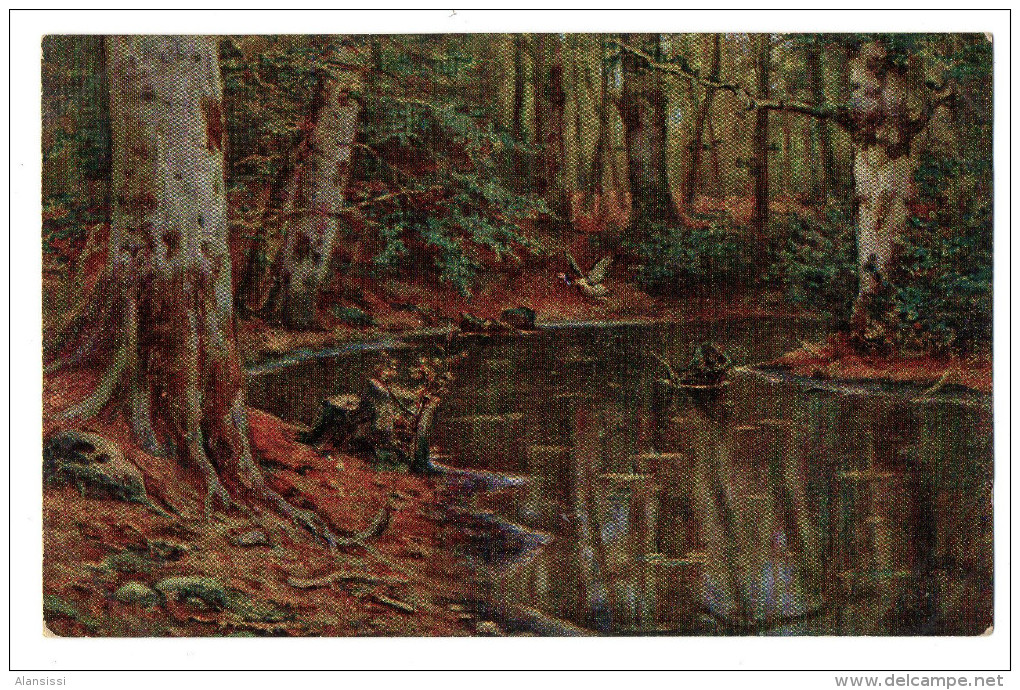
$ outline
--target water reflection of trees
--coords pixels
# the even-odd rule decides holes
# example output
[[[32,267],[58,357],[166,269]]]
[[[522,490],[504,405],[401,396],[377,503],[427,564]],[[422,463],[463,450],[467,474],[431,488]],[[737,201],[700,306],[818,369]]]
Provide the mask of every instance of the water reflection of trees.
[[[960,449],[959,414],[923,407],[805,395],[744,382],[732,392],[751,403],[731,416],[710,416],[690,402],[661,411],[658,419],[644,421],[608,400],[562,397],[554,414],[573,416],[570,436],[527,447],[528,473],[539,478],[524,501],[558,538],[518,579],[524,584],[516,595],[551,613],[603,632],[653,634],[921,634],[980,631],[989,618],[991,564],[983,549],[958,537],[968,524],[981,545],[991,537],[985,525],[988,490],[960,467],[985,464],[987,456]]]
[[[527,343],[494,341],[475,353],[442,409],[441,442],[459,464],[529,476],[529,483],[489,506],[505,518],[553,535],[555,539],[527,561],[496,575],[500,597],[602,632],[653,634],[978,634],[991,623],[991,420],[987,411],[934,401],[920,403],[806,392],[793,386],[737,376],[721,401],[664,400],[652,385],[652,370],[600,351],[608,346],[538,339]],[[315,380],[340,377],[315,365],[302,377],[264,382],[275,396],[302,396]]]

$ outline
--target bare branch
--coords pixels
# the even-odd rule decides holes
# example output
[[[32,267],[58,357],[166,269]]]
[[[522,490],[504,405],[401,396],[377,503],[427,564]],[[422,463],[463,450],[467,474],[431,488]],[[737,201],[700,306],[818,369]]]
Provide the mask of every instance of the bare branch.
[[[401,197],[410,197],[437,191],[438,187],[430,187],[422,190],[400,190],[371,197],[354,204],[341,207],[331,211],[308,208],[294,208],[278,215],[277,217],[290,217],[305,214],[334,217],[341,217],[371,205]]]
[[[841,106],[826,106],[783,99],[764,99],[757,97],[742,85],[704,77],[696,70],[682,64],[657,62],[651,55],[635,47],[616,41],[615,43],[620,49],[633,55],[645,62],[650,69],[679,76],[694,84],[713,89],[728,91],[743,102],[748,111],[760,109],[793,112],[831,121],[845,129],[850,129],[852,125],[847,107]]]

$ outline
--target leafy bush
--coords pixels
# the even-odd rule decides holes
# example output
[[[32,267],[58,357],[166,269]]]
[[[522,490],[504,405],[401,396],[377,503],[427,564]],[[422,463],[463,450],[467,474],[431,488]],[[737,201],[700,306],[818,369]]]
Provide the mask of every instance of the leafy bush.
[[[990,207],[980,197],[960,192],[974,187],[960,167],[944,160],[924,159],[916,175],[923,209],[929,200],[934,211],[910,218],[905,233],[897,239],[895,256],[886,279],[868,308],[873,321],[882,324],[887,339],[900,350],[929,352],[968,351],[990,344],[992,329],[992,216]],[[789,217],[787,240],[777,268],[791,301],[830,314],[838,327],[846,327],[857,289],[855,232],[850,209],[830,210],[821,223]],[[961,214],[957,198],[965,206]]]
[[[958,214],[951,209],[938,211],[929,218],[912,217],[905,234],[898,241],[898,257],[890,276],[891,287],[883,293],[876,308],[892,311],[895,340],[900,346],[923,351],[970,351],[990,344],[992,335],[992,266],[992,214],[990,206],[972,197],[964,213]],[[957,176],[949,185],[954,186],[961,181]]]
[[[630,247],[644,261],[635,278],[640,285],[651,293],[676,292],[707,289],[714,290],[736,287],[745,279],[752,264],[752,246],[745,234],[723,222],[714,222],[705,227],[667,226],[653,225],[649,238]]]
[[[773,272],[773,277],[785,286],[787,295],[792,303],[819,310],[832,317],[838,327],[848,323],[857,289],[857,269],[856,246],[852,209],[845,207],[830,207],[819,221],[793,215],[786,216],[781,238],[782,243]]]
[[[544,253],[544,246],[524,233],[521,226],[550,213],[545,201],[537,195],[521,193],[511,189],[500,169],[501,153],[524,154],[527,149],[500,132],[477,110],[416,102],[391,109],[383,126],[376,125],[377,140],[369,144],[374,149],[395,145],[412,150],[416,159],[426,164],[425,169],[395,188],[399,193],[392,204],[367,209],[365,215],[378,229],[381,248],[372,261],[378,267],[395,270],[413,263],[434,267],[439,279],[452,285],[465,295],[470,295],[477,275],[487,265],[517,256],[519,251]]]

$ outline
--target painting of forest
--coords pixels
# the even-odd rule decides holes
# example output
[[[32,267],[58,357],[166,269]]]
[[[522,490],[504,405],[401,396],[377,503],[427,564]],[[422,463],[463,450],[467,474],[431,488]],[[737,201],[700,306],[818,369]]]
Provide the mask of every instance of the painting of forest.
[[[42,41],[43,619],[61,637],[982,635],[993,627],[992,266],[992,43],[989,34],[442,33],[333,35],[48,35]]]

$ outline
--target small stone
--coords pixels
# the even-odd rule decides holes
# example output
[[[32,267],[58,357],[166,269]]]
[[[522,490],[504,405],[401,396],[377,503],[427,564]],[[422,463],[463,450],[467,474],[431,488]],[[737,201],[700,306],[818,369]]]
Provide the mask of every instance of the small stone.
[[[160,603],[162,598],[159,593],[141,582],[128,582],[117,589],[114,593],[114,598],[121,603],[130,604],[136,604],[145,607],[149,607],[154,606]]]
[[[267,546],[271,545],[271,542],[265,533],[260,530],[250,530],[233,536],[231,540],[235,545],[242,547]]]
[[[497,624],[491,621],[480,621],[476,624],[475,631],[478,636],[498,636],[502,634],[502,632]]]

